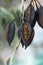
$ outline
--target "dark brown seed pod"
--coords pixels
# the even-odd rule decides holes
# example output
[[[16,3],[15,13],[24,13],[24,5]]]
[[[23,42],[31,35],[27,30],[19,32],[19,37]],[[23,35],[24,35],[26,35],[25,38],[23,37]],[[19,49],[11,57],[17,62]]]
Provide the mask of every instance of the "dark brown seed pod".
[[[42,27],[43,28],[43,6],[40,4],[40,2],[36,0],[36,5],[37,5],[37,16],[36,17],[37,17],[37,21],[40,27]],[[38,7],[38,4],[39,4],[40,7]],[[37,3],[39,3],[37,4]]]
[[[29,39],[31,31],[30,25],[29,24],[25,22],[22,27],[23,27],[23,36],[26,41]]]
[[[33,41],[30,39],[31,34],[32,35],[32,31],[33,31],[29,24],[26,22],[25,22],[23,23],[22,24],[19,29],[18,31],[18,35],[20,39],[21,37],[21,43],[23,48],[24,44],[26,48],[32,43],[28,41]],[[31,38],[34,39],[32,37]],[[28,43],[27,44],[27,42],[28,42]],[[28,46],[27,47],[27,45],[28,45]]]
[[[25,44],[25,50],[32,42],[34,37],[35,31],[34,33],[34,29],[32,29],[31,32],[30,38],[28,40]]]
[[[19,38],[21,38],[21,40],[22,48],[25,44],[25,49],[30,45],[34,37],[34,29],[30,28],[30,26],[26,23],[23,23],[21,27],[19,28],[18,33]],[[27,28],[28,26],[29,28]]]
[[[34,5],[33,7],[31,3],[32,3],[31,1],[29,5],[24,12],[24,19],[25,17],[27,21],[33,29],[34,25],[35,27],[36,19],[36,12],[34,8]]]
[[[26,40],[27,41],[30,36],[31,32],[31,28],[29,24],[27,22],[23,22],[20,27],[18,31],[18,35],[20,39],[20,36],[23,36],[24,40]]]
[[[15,33],[15,24],[12,22],[7,26],[6,31],[6,37],[7,41],[9,44],[10,47],[12,41],[13,41]]]

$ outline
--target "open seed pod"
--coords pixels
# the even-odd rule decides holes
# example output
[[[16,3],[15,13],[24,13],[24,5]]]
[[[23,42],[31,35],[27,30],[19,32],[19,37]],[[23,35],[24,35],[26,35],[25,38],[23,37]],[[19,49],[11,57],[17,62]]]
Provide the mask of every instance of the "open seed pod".
[[[31,31],[31,34],[28,40],[25,44],[25,49],[32,43],[34,36],[35,33],[33,28]]]
[[[15,33],[15,26],[14,22],[12,22],[7,26],[6,31],[6,38],[9,45],[10,46],[12,41],[13,41]]]
[[[25,48],[27,48],[31,43],[33,39],[34,35],[33,29],[30,27],[29,23],[27,23],[24,19],[24,21],[21,25],[18,31],[18,37],[22,39],[21,40],[22,48],[25,44]]]
[[[34,1],[32,0],[31,1],[29,5],[26,9],[24,13],[24,17],[26,18],[27,22],[29,22],[30,26],[33,28],[35,26],[36,20],[36,12],[34,8]],[[32,4],[33,1],[33,6]]]
[[[36,0],[37,10],[37,14],[36,18],[37,16],[37,21],[40,27],[41,26],[43,29],[43,7],[38,0]],[[38,7],[38,5],[39,5],[39,6]]]
[[[35,33],[33,29],[31,30],[31,34],[28,40],[24,42],[24,41],[25,40],[21,39],[22,48],[25,44],[25,49],[32,43],[34,36]]]

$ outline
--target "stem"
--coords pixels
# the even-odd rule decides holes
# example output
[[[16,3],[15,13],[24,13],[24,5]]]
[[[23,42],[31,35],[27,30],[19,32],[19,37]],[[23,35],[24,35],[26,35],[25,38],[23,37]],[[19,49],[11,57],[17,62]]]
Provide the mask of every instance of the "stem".
[[[22,21],[24,17],[24,0],[22,0]]]
[[[21,15],[18,16],[11,21],[12,22],[16,21],[18,19],[16,18],[21,18]]]

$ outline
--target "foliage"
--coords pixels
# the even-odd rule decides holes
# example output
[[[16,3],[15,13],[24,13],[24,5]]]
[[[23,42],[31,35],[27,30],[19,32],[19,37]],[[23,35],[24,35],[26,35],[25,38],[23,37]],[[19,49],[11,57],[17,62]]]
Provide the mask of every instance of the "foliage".
[[[12,22],[16,17],[17,19],[14,21],[16,23],[16,27],[18,28],[16,29],[16,35],[15,35],[15,39],[14,42],[16,42],[17,39],[19,43],[19,41],[17,36],[17,30],[20,26],[21,25],[21,17],[18,17],[19,15],[21,15],[21,13],[20,10],[15,10],[14,8],[13,10],[9,10],[10,8],[8,8],[7,9],[2,7],[0,7],[0,27],[2,27],[2,28],[5,32],[6,28],[9,23]],[[7,60],[7,62],[6,61],[7,65],[10,65],[10,60],[11,60],[12,64],[14,64],[15,61],[15,59],[14,59],[14,55],[13,58]],[[10,4],[12,0],[4,0],[4,1],[6,4]],[[13,46],[17,44],[14,44]],[[17,17],[18,17],[18,18]],[[4,33],[3,34],[4,34]],[[12,60],[11,60],[12,59]]]
[[[1,7],[0,10],[0,19],[1,17],[0,21],[1,19],[1,24],[3,28],[4,30],[8,24],[14,19],[21,14],[19,10],[15,11],[10,11],[6,9]],[[17,27],[19,27],[21,23],[21,18],[20,17],[16,19],[15,22],[17,25]]]
[[[8,59],[6,64],[9,65],[10,63],[10,59]]]
[[[21,14],[20,10],[15,10],[17,11],[12,10],[11,13],[15,16],[13,17],[18,19],[15,20],[15,22],[17,25],[17,27],[20,27],[21,23],[21,17],[19,17]]]
[[[6,9],[2,7],[0,9],[0,19],[1,17],[0,21],[3,28],[4,30],[8,24],[14,19],[14,16]]]
[[[9,4],[12,0],[4,0],[5,3]]]

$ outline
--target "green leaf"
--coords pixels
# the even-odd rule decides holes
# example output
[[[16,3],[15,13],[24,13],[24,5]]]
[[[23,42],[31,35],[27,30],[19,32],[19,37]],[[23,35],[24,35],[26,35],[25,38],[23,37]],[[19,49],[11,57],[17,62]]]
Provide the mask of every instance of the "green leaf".
[[[6,64],[9,65],[10,65],[10,58],[8,59]]]
[[[16,23],[17,27],[20,27],[21,24],[21,17],[19,17],[21,14],[20,10],[14,10],[10,12],[14,15],[14,18],[17,18],[17,19],[15,20],[15,23]],[[17,17],[18,17],[18,18]]]
[[[1,7],[0,10],[0,18],[2,19],[0,19],[2,27],[3,27],[4,30],[6,27],[14,18],[13,14],[6,9]]]
[[[3,17],[1,24],[5,30],[5,27],[6,29],[7,24],[4,18]]]
[[[9,4],[12,0],[4,0],[5,2],[5,3]]]

